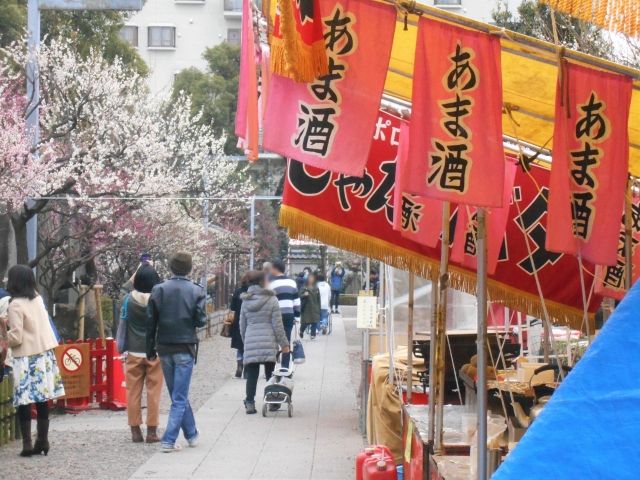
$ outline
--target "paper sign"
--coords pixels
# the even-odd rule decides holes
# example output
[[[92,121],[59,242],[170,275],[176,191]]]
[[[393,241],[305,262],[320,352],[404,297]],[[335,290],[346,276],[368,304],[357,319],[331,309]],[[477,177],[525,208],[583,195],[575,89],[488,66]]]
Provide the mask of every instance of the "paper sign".
[[[409,420],[407,430],[405,441],[405,451],[404,453],[405,463],[411,463],[411,458],[413,438],[413,432],[414,426],[413,421]]]
[[[358,296],[357,301],[357,328],[362,329],[371,329],[377,327],[377,297],[369,296]]]

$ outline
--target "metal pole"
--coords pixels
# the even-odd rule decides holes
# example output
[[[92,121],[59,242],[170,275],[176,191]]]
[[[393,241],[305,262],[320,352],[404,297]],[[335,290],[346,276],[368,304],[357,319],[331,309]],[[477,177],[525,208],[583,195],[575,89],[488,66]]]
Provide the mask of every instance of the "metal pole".
[[[437,394],[436,369],[436,347],[438,308],[438,280],[437,278],[431,282],[431,318],[429,348],[430,353],[429,368],[429,420],[428,443],[433,449],[435,433],[435,409]]]
[[[28,60],[26,68],[27,78],[27,84],[26,86],[28,102],[26,124],[27,131],[30,136],[33,155],[37,158],[37,148],[40,136],[39,125],[40,86],[38,66],[36,57],[40,42],[41,33],[40,28],[40,14],[38,0],[28,0],[27,8],[28,48]],[[37,256],[37,215],[35,215],[27,221],[26,229],[27,241],[27,253],[29,262]]]
[[[394,386],[395,383],[395,364],[394,357],[395,345],[394,328],[395,330],[394,321],[394,304],[393,299],[394,293],[393,274],[392,267],[388,265],[384,265],[387,270],[387,287],[385,293],[389,297],[386,300],[387,309],[385,318],[387,341],[387,347],[389,355],[389,383]]]
[[[408,285],[408,316],[407,339],[408,348],[407,359],[407,404],[411,404],[412,400],[413,378],[412,379],[413,369],[413,357],[412,353],[413,349],[413,339],[414,317],[414,276],[413,272],[409,272]]]
[[[631,288],[633,281],[633,262],[632,253],[633,231],[632,224],[633,226],[632,211],[632,184],[631,179],[629,179],[625,198],[625,242],[624,246],[625,262],[625,289],[628,290]]]
[[[369,292],[371,287],[370,285],[370,281],[371,267],[370,257],[366,257],[366,270],[365,285],[365,289],[368,293]]]
[[[256,197],[254,195],[251,199],[250,208],[250,236],[251,240],[250,255],[250,264],[249,269],[254,271],[255,253],[255,201]]]
[[[487,251],[486,210],[478,207],[477,214],[478,229],[477,234],[477,300],[478,304],[477,311],[477,383],[476,387],[477,393],[477,480],[487,480],[487,353],[486,349],[487,333]]]
[[[209,221],[209,200],[205,198],[203,205],[203,232],[206,238],[208,237]],[[203,267],[202,284],[205,289],[205,299],[206,297],[207,290],[208,272],[208,264],[207,255],[205,255],[204,263]],[[203,175],[203,180],[205,195],[208,190],[207,180],[205,175]]]
[[[369,342],[370,338],[368,329],[363,329],[363,342],[362,351],[361,374],[361,412],[360,425],[361,433],[366,434],[366,423],[368,404],[369,383],[368,379],[369,375],[369,359],[370,355]]]
[[[381,277],[380,284],[381,285],[380,289],[379,298],[380,312],[378,326],[378,353],[384,353],[384,323],[386,323],[386,303],[387,277],[386,266],[384,263],[380,263],[380,273]]]
[[[366,423],[368,403],[369,384],[368,379],[368,372],[370,352],[370,336],[369,329],[363,329],[362,334],[362,355],[361,378],[361,407],[360,428],[362,434],[366,434]],[[366,270],[365,289],[368,294],[370,291],[370,282],[369,278],[370,272],[370,258],[366,257]]]
[[[449,245],[450,215],[450,202],[444,202],[443,206],[442,229],[441,257],[438,288],[439,286],[439,296],[437,312],[437,335],[435,340],[436,350],[436,362],[437,396],[435,426],[434,451],[437,454],[442,454],[443,448],[443,430],[445,370],[446,317],[447,307],[448,281]]]

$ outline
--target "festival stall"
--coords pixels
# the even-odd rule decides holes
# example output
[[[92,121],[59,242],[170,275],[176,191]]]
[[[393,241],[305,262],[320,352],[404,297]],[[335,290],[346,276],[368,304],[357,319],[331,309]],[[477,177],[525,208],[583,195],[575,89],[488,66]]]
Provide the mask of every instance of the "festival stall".
[[[370,394],[369,433],[391,429],[404,440],[389,455],[404,463],[406,478],[487,478],[543,408],[541,389],[547,399],[568,374],[581,341],[588,343],[595,332],[594,315],[605,297],[620,299],[640,273],[635,246],[640,239],[635,179],[640,172],[640,72],[564,48],[415,3],[366,0],[283,0],[266,2],[261,13],[245,0],[240,87],[236,131],[250,158],[255,158],[262,128],[262,147],[288,158],[280,220],[292,238],[309,238],[380,260],[387,266],[381,294],[381,320],[387,327],[386,357],[374,357]],[[477,296],[476,355],[456,354],[447,320],[449,291],[453,289]],[[392,267],[408,271],[406,349],[396,349],[393,310],[388,308]],[[416,349],[428,380],[428,406],[411,405]],[[415,275],[430,283],[430,318],[414,317]],[[540,319],[542,369],[522,359],[522,349],[531,349],[532,317]],[[445,380],[448,356],[466,397],[450,407]],[[509,345],[518,359],[513,365],[505,357]],[[428,328],[414,335],[416,321]],[[409,404],[401,405],[403,383]],[[397,358],[407,359],[398,375]],[[489,332],[497,314],[503,321]],[[560,355],[560,343],[566,340],[566,355]],[[530,378],[545,377],[537,386]]]

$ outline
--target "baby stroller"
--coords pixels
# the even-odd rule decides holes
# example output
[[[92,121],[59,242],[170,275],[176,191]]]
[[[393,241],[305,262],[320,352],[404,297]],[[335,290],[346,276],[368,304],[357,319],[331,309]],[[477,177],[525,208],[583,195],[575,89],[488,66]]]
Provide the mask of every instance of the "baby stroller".
[[[292,398],[292,394],[294,383],[292,379],[293,373],[293,368],[284,368],[278,363],[270,379],[264,389],[264,394],[262,412],[262,416],[266,418],[269,405],[287,406],[288,417],[292,417],[293,411]]]

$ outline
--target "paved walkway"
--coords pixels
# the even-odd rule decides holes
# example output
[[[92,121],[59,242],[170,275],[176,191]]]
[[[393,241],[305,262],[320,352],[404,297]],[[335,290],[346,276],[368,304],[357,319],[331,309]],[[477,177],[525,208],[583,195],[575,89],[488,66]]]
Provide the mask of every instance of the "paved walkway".
[[[255,415],[245,415],[243,404],[245,381],[230,379],[195,413],[201,436],[199,447],[185,448],[180,452],[171,454],[157,453],[138,469],[131,479],[206,479],[227,480],[253,479],[262,480],[292,480],[305,479],[328,480],[348,480],[354,478],[354,457],[364,444],[358,429],[358,414],[355,392],[357,387],[352,385],[343,323],[339,317],[334,316],[334,333],[327,337],[320,336],[314,341],[303,340],[307,359],[305,364],[297,366],[293,399],[294,407],[293,418],[288,418],[285,410],[276,414],[270,413],[266,419],[260,415],[261,402],[257,402],[259,413]],[[258,386],[259,396],[264,384],[263,379]]]

